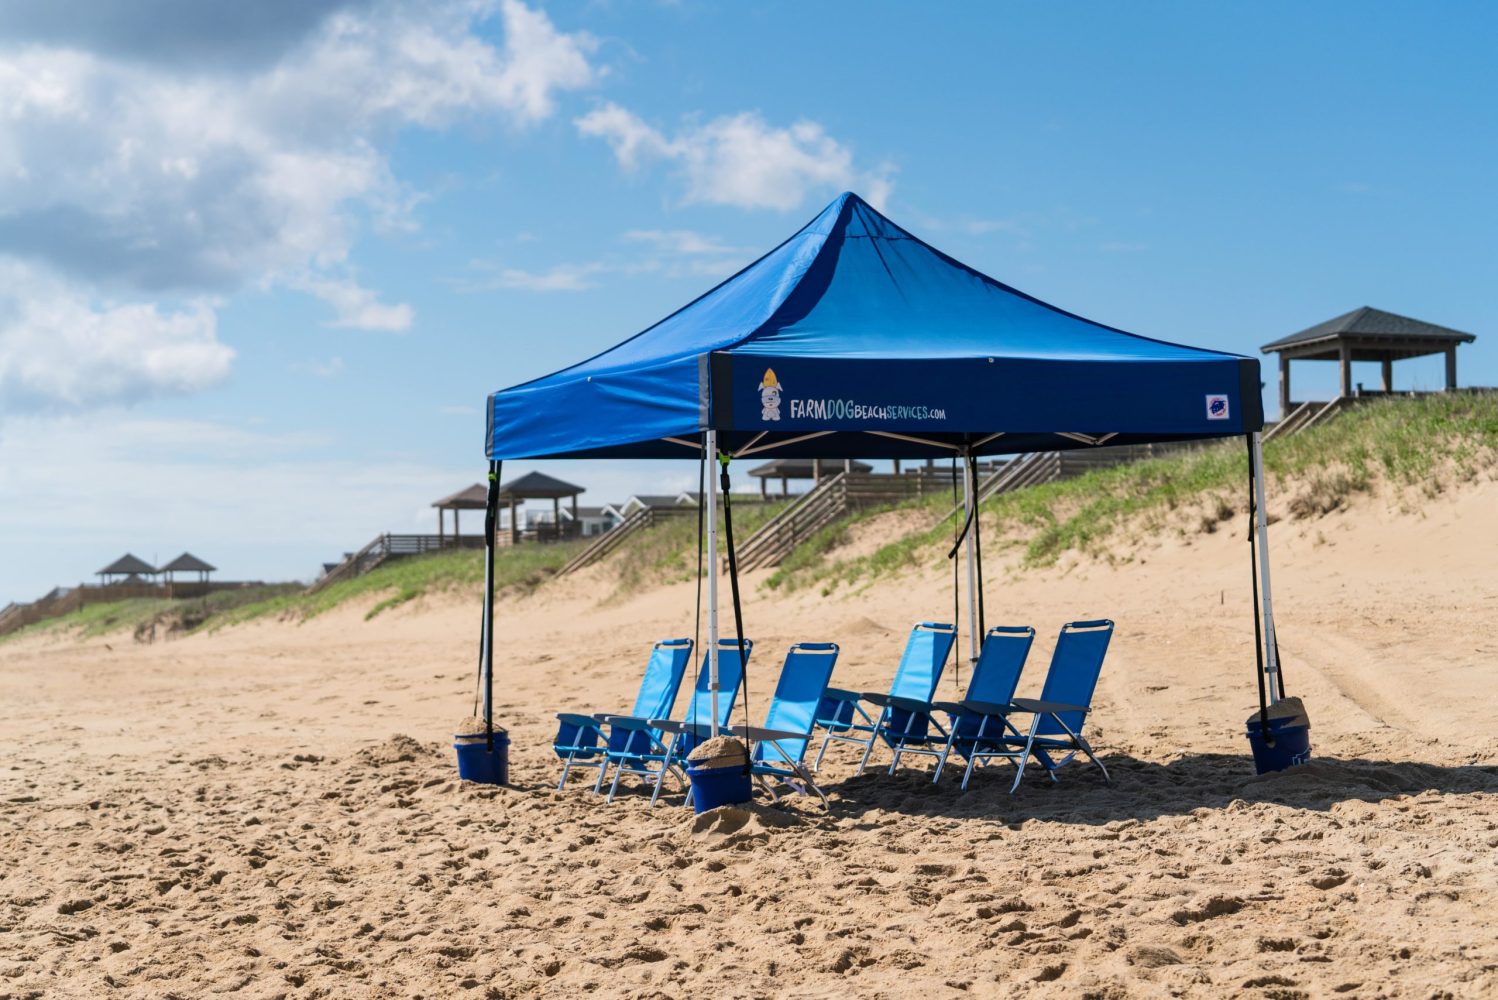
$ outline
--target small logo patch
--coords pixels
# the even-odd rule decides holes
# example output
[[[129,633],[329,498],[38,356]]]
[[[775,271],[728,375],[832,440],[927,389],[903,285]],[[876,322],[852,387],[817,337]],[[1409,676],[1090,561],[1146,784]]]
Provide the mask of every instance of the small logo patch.
[[[777,421],[781,419],[780,408],[782,388],[773,369],[767,369],[759,387],[762,410],[761,421]]]
[[[1227,420],[1230,416],[1228,395],[1211,394],[1206,396],[1206,414],[1208,420]]]

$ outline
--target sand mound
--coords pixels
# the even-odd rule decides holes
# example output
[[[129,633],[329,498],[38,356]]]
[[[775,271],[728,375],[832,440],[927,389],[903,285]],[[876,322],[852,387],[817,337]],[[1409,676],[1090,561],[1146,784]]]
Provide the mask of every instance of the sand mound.
[[[694,748],[689,754],[687,759],[693,766],[703,768],[717,768],[741,766],[747,763],[748,751],[744,744],[737,739],[729,736],[717,736],[706,741]]]
[[[689,826],[691,840],[707,850],[749,849],[762,845],[778,832],[803,825],[801,818],[783,809],[752,803],[725,805],[697,815],[685,826]]]

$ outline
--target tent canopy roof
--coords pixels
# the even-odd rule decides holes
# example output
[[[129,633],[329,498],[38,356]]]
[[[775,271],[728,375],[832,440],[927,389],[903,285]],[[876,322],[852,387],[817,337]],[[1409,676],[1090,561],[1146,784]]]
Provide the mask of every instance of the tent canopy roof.
[[[154,574],[158,571],[149,564],[132,554],[128,553],[97,572],[101,575],[150,574]]]
[[[950,454],[959,448],[995,453],[1238,434],[1262,426],[1257,360],[1143,338],[1059,310],[967,267],[907,233],[854,194],[844,193],[788,240],[734,276],[641,333],[569,368],[491,395],[487,447],[492,459],[555,456],[685,457],[694,453],[700,430],[718,429],[721,446],[738,454],[836,457],[895,457]]]
[[[189,553],[185,552],[159,569],[163,572],[171,572],[188,571],[209,573],[218,571],[215,567]]]

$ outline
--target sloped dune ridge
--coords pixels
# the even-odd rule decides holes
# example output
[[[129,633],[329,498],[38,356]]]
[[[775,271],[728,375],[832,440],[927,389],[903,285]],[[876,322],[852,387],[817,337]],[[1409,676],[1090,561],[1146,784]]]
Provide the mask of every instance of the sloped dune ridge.
[[[853,748],[834,745],[821,772],[831,811],[810,798],[692,815],[674,791],[660,807],[628,783],[611,807],[591,793],[588,771],[557,792],[553,713],[627,707],[652,640],[692,633],[690,584],[603,602],[588,578],[564,580],[499,608],[497,711],[513,738],[511,789],[458,782],[447,730],[471,708],[478,607],[472,599],[419,600],[367,623],[356,606],[302,624],[256,624],[149,646],[118,635],[82,642],[42,634],[0,646],[0,998],[69,997],[977,996],[1470,997],[1498,995],[1498,651],[1496,487],[1488,480],[1403,511],[1374,497],[1322,518],[1276,524],[1276,595],[1287,681],[1312,714],[1315,762],[1289,773],[1255,777],[1241,727],[1255,701],[1247,551],[1240,530],[1159,541],[1127,563],[1020,573],[995,541],[987,606],[991,623],[1034,624],[1040,632],[1021,694],[1034,694],[1062,621],[1109,616],[1119,623],[1090,722],[1114,784],[1074,763],[1054,788],[1037,774],[1011,797],[1007,768],[978,774],[967,794],[919,760],[890,777],[884,752],[858,777]],[[834,684],[871,691],[886,687],[910,623],[950,615],[949,568],[938,557],[907,575],[821,596],[746,587],[748,632],[756,639],[747,703],[758,721],[786,646],[796,640],[843,642]],[[942,681],[948,698],[966,681],[965,663]]]

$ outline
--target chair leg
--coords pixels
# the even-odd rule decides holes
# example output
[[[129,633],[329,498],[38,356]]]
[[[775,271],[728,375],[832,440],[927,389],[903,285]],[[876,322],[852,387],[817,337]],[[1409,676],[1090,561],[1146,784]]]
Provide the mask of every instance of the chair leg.
[[[659,776],[649,804],[653,807],[656,803],[662,789],[665,775],[671,767],[672,752],[677,742],[673,737],[670,742],[666,745],[665,754],[660,766]]]
[[[1042,715],[1037,713],[1032,722],[1023,754],[1017,758],[1017,773],[1010,790],[1011,795],[1016,792],[1021,782],[1025,768],[1031,753]],[[1051,775],[1054,781],[1054,773],[1048,769],[1047,773]]]
[[[574,758],[570,752],[564,759],[564,768],[557,789],[561,790],[565,789],[566,783]]]
[[[599,764],[599,773],[592,790],[595,795],[599,793],[607,772],[609,764],[609,760],[606,756]]]
[[[611,804],[613,800],[625,769],[622,763],[615,766],[615,775],[606,799],[607,803]]]
[[[874,744],[878,737],[888,712],[887,708],[882,711],[879,719],[869,736],[858,768],[854,775],[860,776],[864,770],[871,753]]]
[[[823,758],[830,742],[832,741],[832,735],[830,730],[825,731],[817,754],[815,762],[811,769],[814,772],[819,771],[822,764]]]

